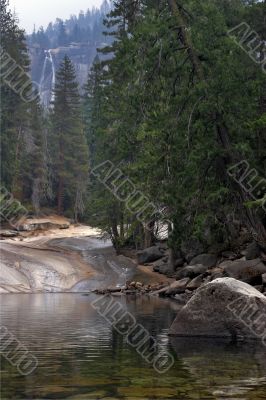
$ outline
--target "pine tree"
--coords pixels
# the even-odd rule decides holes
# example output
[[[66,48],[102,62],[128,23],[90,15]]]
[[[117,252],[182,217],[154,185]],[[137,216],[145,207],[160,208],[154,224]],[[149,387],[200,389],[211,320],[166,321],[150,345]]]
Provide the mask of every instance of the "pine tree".
[[[65,25],[63,21],[61,20],[59,20],[58,31],[58,46],[64,46],[68,44],[68,37],[67,37]]]
[[[28,84],[30,90],[30,79],[28,74],[30,62],[25,41],[24,32],[18,27],[17,22],[9,10],[9,4],[7,0],[0,0],[1,58],[1,124],[1,182],[18,198],[22,201],[22,193],[23,183],[20,178],[23,166],[22,161],[24,153],[24,136],[29,122],[30,114],[29,116],[30,107],[29,103],[24,101],[19,88],[22,88],[24,84]]]
[[[88,170],[88,148],[83,128],[81,103],[76,78],[75,70],[69,58],[65,56],[59,67],[56,76],[56,82],[54,94],[54,107],[52,115],[52,147],[53,171],[56,178],[55,179],[57,206],[58,213],[62,213],[66,209],[70,209],[76,219],[83,210],[83,196],[86,191]]]
[[[116,1],[106,23],[115,38],[113,45],[100,51],[107,56],[98,69],[97,82],[91,102],[97,106],[94,110],[94,160],[111,160],[116,165],[122,163],[125,175],[130,177],[139,189],[161,209],[166,209],[174,225],[174,232],[171,237],[171,246],[178,246],[185,240],[192,237],[201,240],[205,246],[219,242],[222,247],[230,238],[232,221],[238,220],[253,233],[260,243],[265,243],[265,219],[262,208],[258,207],[263,198],[263,193],[259,202],[252,202],[250,195],[235,184],[227,174],[227,168],[238,160],[246,159],[260,172],[265,155],[263,144],[265,140],[265,75],[262,71],[235,42],[228,34],[229,29],[241,23],[244,17],[254,23],[255,15],[259,17],[258,30],[264,39],[262,10],[266,3],[239,1],[230,2],[209,0],[200,3],[196,0],[157,2],[147,0],[132,2]],[[135,215],[130,217],[122,204],[116,203],[113,208],[117,217],[114,227],[123,226],[118,215],[123,214],[122,221],[127,221],[133,227]],[[112,221],[108,215],[109,201],[101,205],[101,214],[112,233]],[[93,193],[102,198],[98,185],[93,187]],[[97,112],[101,119],[97,123]]]

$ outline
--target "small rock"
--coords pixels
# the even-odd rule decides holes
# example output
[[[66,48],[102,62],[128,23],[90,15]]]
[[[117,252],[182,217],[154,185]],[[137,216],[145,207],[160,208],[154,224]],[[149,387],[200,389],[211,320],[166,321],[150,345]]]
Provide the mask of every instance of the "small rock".
[[[237,256],[234,252],[230,251],[223,251],[225,252],[221,252],[223,253],[221,254],[223,258],[226,258],[230,260],[233,260],[237,258]]]
[[[172,283],[170,286],[172,287],[179,288],[185,288],[190,281],[190,278],[184,278],[182,279],[181,279]]]
[[[196,277],[188,283],[187,288],[187,289],[191,289],[194,290],[200,287],[203,283],[203,274],[200,275]]]
[[[211,275],[211,280],[212,280],[223,277],[224,276],[224,272],[223,268],[221,268],[220,266],[215,268],[210,271]]]
[[[16,231],[12,230],[0,230],[0,237],[8,238],[11,237],[15,237],[19,235],[20,234]]]
[[[254,241],[248,245],[246,249],[246,253],[245,255],[247,260],[252,260],[258,258],[260,255],[261,250],[260,249],[259,244],[258,246],[257,242]]]
[[[185,292],[187,285],[190,281],[190,279],[188,278],[184,278],[184,279],[177,281],[172,282],[169,287],[165,288],[166,289],[164,293],[167,296],[172,296],[176,294],[180,294]]]
[[[177,272],[176,277],[178,279],[180,279],[188,277],[192,279],[199,275],[204,273],[207,271],[208,267],[200,264],[196,265],[190,266],[187,266],[181,269]]]

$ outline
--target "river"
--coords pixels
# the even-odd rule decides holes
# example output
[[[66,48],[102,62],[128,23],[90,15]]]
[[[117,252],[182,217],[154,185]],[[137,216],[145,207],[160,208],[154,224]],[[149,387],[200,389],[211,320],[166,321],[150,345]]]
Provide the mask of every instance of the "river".
[[[181,399],[233,399],[252,400],[266,399],[266,349],[259,342],[243,343],[237,345],[222,341],[171,338],[166,334],[177,312],[177,306],[174,301],[147,296],[133,296],[113,297],[123,308],[134,316],[139,324],[143,326],[156,341],[161,351],[169,352],[174,358],[174,365],[162,375],[137,352],[111,324],[101,316],[92,304],[98,297],[91,293],[87,295],[78,291],[90,288],[89,280],[75,286],[73,293],[4,294],[0,295],[1,305],[1,325],[7,328],[37,358],[38,366],[31,374],[24,376],[2,356],[1,367],[1,399],[107,399]],[[52,244],[58,247],[75,248],[83,252],[83,257],[104,269],[97,279],[114,284],[114,276],[118,276],[117,285],[123,284],[123,280],[131,276],[130,268],[126,266],[123,259],[117,258],[108,246],[97,246],[97,242],[90,240],[91,248],[85,239],[56,239]],[[97,283],[95,277],[93,287]]]

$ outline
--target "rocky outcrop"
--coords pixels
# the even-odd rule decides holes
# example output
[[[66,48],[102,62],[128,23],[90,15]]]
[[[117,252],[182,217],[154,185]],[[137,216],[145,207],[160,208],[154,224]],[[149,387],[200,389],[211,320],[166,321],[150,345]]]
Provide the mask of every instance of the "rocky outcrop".
[[[36,239],[36,242],[26,243],[17,242],[13,243],[8,243],[2,242],[1,249],[0,276],[0,293],[16,293],[57,292],[63,292],[71,290],[74,285],[83,280],[93,278],[94,272],[92,268],[84,263],[82,261],[76,253],[66,252],[65,254],[59,250],[58,251],[45,245],[43,241],[39,243]]]
[[[70,222],[64,218],[60,218],[46,217],[48,218],[28,219],[25,220],[16,228],[20,231],[24,231],[29,232],[39,230],[61,229],[68,229],[70,226]]]
[[[169,334],[174,336],[215,337],[228,337],[234,339],[242,338],[263,340],[266,345],[266,300],[265,296],[249,285],[231,278],[219,278],[200,287],[193,296],[177,315],[170,329]]]

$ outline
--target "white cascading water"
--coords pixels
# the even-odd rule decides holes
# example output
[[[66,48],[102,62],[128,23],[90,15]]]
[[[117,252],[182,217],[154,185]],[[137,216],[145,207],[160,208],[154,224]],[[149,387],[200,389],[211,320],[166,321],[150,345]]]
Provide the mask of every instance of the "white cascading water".
[[[54,92],[55,82],[55,68],[54,61],[52,55],[51,50],[48,50],[49,58],[50,61],[52,66],[52,77],[51,94],[51,101],[55,100],[54,99],[54,94],[53,90]]]
[[[45,73],[47,66],[48,59],[46,51],[45,54],[46,52],[44,63],[43,65],[41,77],[39,86],[40,88],[40,99],[42,104],[44,104],[45,99],[44,98],[44,85]]]
[[[40,97],[42,105],[46,108],[50,107],[50,102],[54,100],[54,95],[53,91],[55,86],[55,66],[51,50],[47,50],[46,52],[45,50],[45,58],[41,76],[40,83]],[[50,62],[51,68],[51,73],[47,74],[47,70],[48,62]]]

